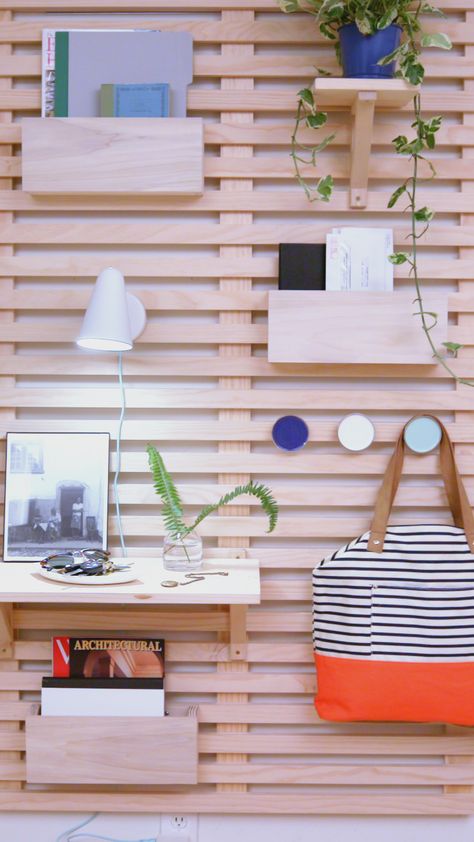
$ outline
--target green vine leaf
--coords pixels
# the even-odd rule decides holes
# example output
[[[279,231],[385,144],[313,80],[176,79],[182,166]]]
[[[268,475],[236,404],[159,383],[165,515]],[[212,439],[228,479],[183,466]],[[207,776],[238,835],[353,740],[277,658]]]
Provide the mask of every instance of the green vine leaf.
[[[300,7],[298,0],[278,0],[278,4],[281,11],[288,14],[299,11]]]
[[[308,114],[306,118],[306,125],[310,128],[319,128],[323,126],[327,121],[327,113],[323,112],[317,112],[314,114]]]
[[[334,31],[329,25],[322,23],[321,23],[319,29],[320,27],[320,30],[321,34],[329,40],[336,41],[337,39],[336,33]]]
[[[401,265],[409,261],[409,257],[407,253],[401,252],[397,252],[389,255],[388,258],[390,262],[394,265]]]
[[[458,355],[458,351],[464,347],[462,344],[454,342],[443,342],[442,345],[452,354],[455,359]]]
[[[377,23],[377,29],[382,30],[386,28],[392,24],[396,20],[398,16],[398,9],[395,4],[392,9],[390,9],[381,17]]]
[[[317,191],[322,201],[329,201],[332,194],[334,185],[334,181],[332,175],[328,175],[319,180],[317,187]]]
[[[399,58],[404,55],[404,45],[400,46],[385,56],[380,59],[377,64],[381,66],[385,66],[391,63]]]
[[[300,100],[305,104],[313,108],[315,103],[314,102],[314,98],[312,90],[309,88],[305,88],[300,90],[297,95]]]
[[[398,200],[406,191],[406,184],[403,184],[396,189],[392,194],[389,200],[387,207],[390,208],[394,207]]]
[[[332,73],[323,68],[316,68],[317,75],[323,77],[331,77],[332,75]]]
[[[440,9],[433,6],[430,3],[426,2],[421,5],[421,14],[430,14],[441,17],[446,17],[445,13]]]
[[[414,212],[414,218],[419,222],[431,222],[435,215],[433,211],[426,207],[424,207]]]
[[[448,50],[452,48],[452,43],[448,36],[442,33],[426,33],[422,35],[420,41],[421,47],[425,48],[428,47],[434,47],[443,49]]]

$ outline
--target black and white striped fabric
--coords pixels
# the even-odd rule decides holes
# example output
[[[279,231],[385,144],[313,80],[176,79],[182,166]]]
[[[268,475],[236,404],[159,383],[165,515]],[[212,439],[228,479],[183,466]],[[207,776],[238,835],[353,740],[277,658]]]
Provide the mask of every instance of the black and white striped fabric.
[[[388,661],[434,662],[474,661],[474,555],[470,551],[463,529],[454,526],[415,525],[387,527],[383,555],[367,551],[369,531],[322,561],[313,572],[314,609],[313,618],[313,642],[316,653],[327,656]]]

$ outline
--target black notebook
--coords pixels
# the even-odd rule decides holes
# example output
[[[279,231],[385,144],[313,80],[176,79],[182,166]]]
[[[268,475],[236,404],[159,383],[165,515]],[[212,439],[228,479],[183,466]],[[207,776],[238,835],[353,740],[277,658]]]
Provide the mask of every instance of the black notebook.
[[[325,290],[325,284],[326,244],[308,244],[280,243],[279,248],[279,290]]]

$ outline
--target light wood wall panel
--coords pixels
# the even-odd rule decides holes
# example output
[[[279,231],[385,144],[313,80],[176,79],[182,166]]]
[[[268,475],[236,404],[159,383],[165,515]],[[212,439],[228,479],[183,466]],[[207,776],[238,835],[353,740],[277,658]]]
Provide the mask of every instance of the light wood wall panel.
[[[119,266],[148,309],[149,323],[133,352],[124,358],[128,408],[120,489],[129,552],[154,560],[163,534],[160,509],[151,488],[143,447],[150,440],[159,444],[188,504],[193,507],[209,502],[235,482],[250,477],[271,483],[282,509],[276,534],[265,536],[265,523],[252,498],[206,522],[202,530],[210,556],[227,558],[242,547],[262,561],[262,605],[250,608],[248,661],[237,666],[228,665],[227,614],[215,607],[185,610],[146,607],[106,610],[16,605],[13,614],[16,640],[12,657],[0,669],[0,810],[37,810],[309,814],[465,814],[474,813],[474,737],[471,729],[446,729],[443,725],[383,724],[333,725],[320,721],[311,702],[315,689],[310,638],[310,570],[326,553],[367,528],[378,483],[402,423],[416,410],[437,411],[450,429],[470,498],[474,504],[474,390],[455,386],[438,366],[270,365],[266,358],[268,291],[276,287],[278,242],[323,242],[327,231],[340,221],[393,225],[397,245],[403,244],[409,221],[399,212],[386,209],[394,171],[401,177],[404,163],[393,161],[391,138],[410,129],[410,107],[376,119],[367,208],[355,215],[348,205],[350,115],[329,110],[330,131],[337,129],[335,144],[320,160],[320,173],[334,172],[337,189],[329,205],[310,205],[293,180],[288,146],[297,91],[319,65],[335,69],[334,55],[305,16],[284,17],[270,0],[0,0],[0,472],[4,472],[4,437],[7,431],[108,430],[115,441],[119,400],[114,356],[79,352],[73,342],[96,275],[109,263]],[[118,196],[36,196],[21,189],[21,119],[39,114],[41,29],[46,28],[154,28],[192,31],[195,41],[195,80],[189,92],[189,113],[205,119],[205,195],[198,197]],[[178,711],[191,702],[200,704],[199,785],[175,791],[50,787],[34,792],[25,783],[23,723],[50,667],[50,636],[56,632],[118,632],[159,634],[168,638],[168,702]],[[430,31],[447,31],[456,46],[451,53],[428,53],[425,112],[446,115],[439,139],[438,179],[420,188],[419,201],[438,212],[430,232],[420,243],[421,274],[428,290],[449,295],[449,338],[467,345],[452,366],[461,377],[473,377],[474,251],[473,183],[474,43],[473,0],[444,0],[447,20],[429,22]],[[436,456],[407,459],[405,480],[396,502],[393,522],[450,521]],[[368,411],[377,429],[373,450],[359,455],[342,452],[336,441],[337,423],[347,411]],[[301,454],[281,454],[270,442],[274,420],[288,412],[300,412],[310,424],[309,444]],[[111,500],[110,541],[117,554],[118,540]],[[401,266],[395,284],[406,291],[411,283]]]

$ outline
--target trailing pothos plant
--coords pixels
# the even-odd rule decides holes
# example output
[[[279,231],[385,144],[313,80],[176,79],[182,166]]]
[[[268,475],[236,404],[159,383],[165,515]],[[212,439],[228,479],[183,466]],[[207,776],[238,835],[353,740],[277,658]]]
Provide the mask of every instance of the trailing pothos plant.
[[[265,485],[251,481],[245,485],[237,486],[231,491],[225,494],[215,503],[204,506],[191,524],[187,524],[184,519],[184,507],[179,493],[161,455],[153,445],[147,445],[149,464],[153,477],[154,488],[163,503],[162,514],[165,527],[171,539],[180,542],[197,528],[202,521],[218,509],[232,502],[238,497],[244,495],[250,495],[258,499],[268,519],[268,533],[272,532],[275,528],[277,523],[279,510],[278,505],[271,492]]]
[[[366,0],[278,0],[280,8],[286,13],[305,12],[313,16],[323,37],[334,42],[337,57],[340,62],[340,52],[337,32],[343,25],[354,23],[363,35],[370,35],[393,24],[399,25],[402,30],[401,43],[395,50],[382,58],[378,64],[387,65],[396,60],[398,67],[394,75],[417,87],[424,81],[425,71],[420,54],[425,47],[451,48],[450,38],[442,33],[427,33],[422,30],[421,15],[445,16],[440,10],[425,0]],[[442,125],[442,118],[437,116],[425,121],[422,116],[420,92],[416,91],[413,99],[415,136],[410,139],[403,135],[396,137],[393,142],[396,152],[400,155],[408,157],[411,164],[411,175],[394,191],[387,206],[392,209],[401,197],[407,200],[406,210],[410,213],[411,222],[409,236],[410,250],[393,253],[389,258],[394,265],[407,264],[416,289],[416,312],[434,357],[457,382],[474,386],[474,382],[458,376],[453,370],[446,356],[438,350],[431,334],[437,322],[437,314],[426,310],[423,300],[418,265],[418,241],[427,231],[435,213],[430,208],[417,206],[417,186],[422,178],[419,173],[420,162],[424,161],[429,169],[429,179],[435,178],[436,172],[431,162],[427,160],[425,153],[433,150],[436,145],[436,135]],[[313,184],[308,184],[301,167],[315,166],[317,155],[333,141],[335,134],[328,135],[317,144],[301,143],[299,133],[302,128],[319,129],[327,123],[327,113],[319,110],[312,89],[308,86],[298,92],[298,102],[294,128],[291,138],[291,153],[297,181],[304,190],[309,201],[330,201],[334,184],[332,175],[323,176]],[[444,342],[444,346],[449,354],[455,357],[462,346],[458,343]],[[325,70],[316,67],[316,75],[329,76]]]
[[[379,64],[386,65],[396,61],[398,65],[397,76],[414,85],[422,84],[425,72],[420,57],[422,49],[426,47],[451,48],[451,42],[444,33],[424,33],[420,19],[422,15],[434,15],[443,16],[442,12],[425,0],[374,0],[278,0],[279,7],[284,13],[305,12],[313,17],[323,37],[334,43],[337,58],[340,63],[340,46],[337,31],[344,25],[355,24],[362,35],[371,35],[393,24],[400,26],[402,31],[401,43],[396,49],[381,59]],[[311,185],[305,178],[301,168],[309,165],[315,166],[317,155],[335,139],[335,133],[327,136],[317,144],[308,144],[300,141],[300,130],[304,128],[320,129],[327,123],[327,113],[319,110],[311,86],[299,90],[295,124],[291,139],[291,153],[297,179],[310,201],[330,201],[334,184],[332,175],[324,176]],[[316,68],[316,74],[323,76],[331,75],[323,69]]]
[[[474,387],[474,382],[458,376],[453,370],[446,357],[436,346],[431,334],[437,323],[437,314],[426,310],[423,300],[418,265],[418,240],[426,233],[435,213],[427,206],[418,207],[417,196],[418,183],[420,179],[419,170],[420,163],[425,162],[429,169],[429,179],[435,178],[435,169],[424,153],[435,148],[436,141],[435,137],[441,126],[442,118],[437,116],[425,121],[421,114],[420,93],[414,95],[414,105],[415,119],[411,126],[415,131],[414,137],[409,139],[404,135],[397,136],[393,142],[397,153],[408,157],[411,163],[411,175],[392,193],[387,206],[392,209],[402,197],[407,203],[405,210],[409,211],[411,220],[410,230],[408,236],[411,247],[409,251],[400,251],[390,255],[389,260],[395,265],[409,264],[409,277],[414,281],[416,292],[414,303],[417,308],[415,315],[420,317],[421,325],[432,351],[433,356],[456,381]],[[443,346],[455,358],[462,344],[444,341]]]

